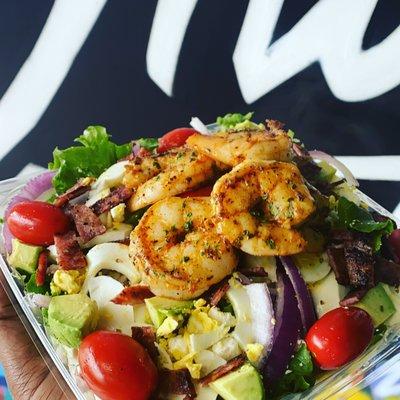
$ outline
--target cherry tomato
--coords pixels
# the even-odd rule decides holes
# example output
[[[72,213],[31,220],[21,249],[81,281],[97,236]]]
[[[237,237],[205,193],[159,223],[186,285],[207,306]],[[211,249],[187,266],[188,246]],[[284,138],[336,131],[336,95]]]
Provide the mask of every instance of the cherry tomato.
[[[84,338],[79,348],[78,355],[79,364],[81,368],[83,377],[91,390],[99,397],[103,400],[147,400],[156,387],[158,374],[157,369],[146,350],[140,344],[130,337],[116,332],[104,331],[97,331]]]
[[[7,224],[12,234],[18,239],[26,243],[42,246],[47,246],[54,243],[54,234],[65,233],[69,228],[70,221],[62,210],[48,203],[39,201],[24,201],[14,205],[11,209],[7,220]]]
[[[194,190],[185,192],[177,196],[184,198],[187,197],[206,197],[210,196],[213,188],[212,186],[206,186]]]
[[[313,355],[318,366],[324,370],[330,370],[338,368],[353,360],[365,350],[371,341],[373,336],[374,328],[372,320],[368,313],[360,308],[351,307],[349,308],[337,308],[323,315],[309,330],[306,337],[306,344]]]
[[[196,133],[196,130],[189,128],[178,128],[171,131],[165,134],[159,139],[159,143],[158,152],[162,153],[172,148],[179,147],[184,145],[188,137]]]
[[[390,235],[388,239],[389,243],[393,250],[393,251],[398,259],[400,260],[400,229],[395,229]]]

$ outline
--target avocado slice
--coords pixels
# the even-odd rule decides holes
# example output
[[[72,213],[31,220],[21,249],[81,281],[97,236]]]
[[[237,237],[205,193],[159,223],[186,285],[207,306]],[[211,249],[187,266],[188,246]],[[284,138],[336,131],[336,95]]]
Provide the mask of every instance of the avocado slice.
[[[95,330],[98,322],[98,308],[96,302],[92,300],[87,296],[83,294],[73,294],[71,295],[64,295],[53,297],[50,302],[47,313],[46,325],[51,335],[55,337],[59,342],[73,348],[77,348],[83,337]]]
[[[174,300],[166,298],[160,297],[153,297],[144,300],[149,314],[153,324],[158,329],[159,327],[167,317],[169,314],[174,315],[182,314],[190,310],[193,306],[193,301],[184,301]]]
[[[386,292],[382,283],[379,283],[378,285],[369,290],[366,294],[355,306],[364,309],[371,317],[373,321],[375,327],[380,325],[396,312],[396,309],[391,299]]]
[[[30,274],[35,273],[38,263],[38,259],[40,254],[43,249],[41,246],[37,246],[26,244],[21,242],[17,239],[12,239],[12,252],[8,258],[8,262],[12,267],[20,269]]]
[[[388,296],[389,296],[393,303],[396,309],[396,311],[389,319],[385,321],[385,325],[390,326],[400,323],[400,299],[399,288],[393,287],[386,284],[382,284]]]
[[[242,400],[244,399],[261,400],[265,399],[265,393],[261,377],[257,370],[250,364],[246,363],[241,368],[218,379],[211,383],[210,382],[210,387],[220,395],[225,400]]]

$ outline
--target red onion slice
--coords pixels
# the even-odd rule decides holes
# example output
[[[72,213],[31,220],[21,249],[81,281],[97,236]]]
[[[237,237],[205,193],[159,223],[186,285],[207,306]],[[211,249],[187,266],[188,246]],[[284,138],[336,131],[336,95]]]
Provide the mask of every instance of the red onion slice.
[[[270,353],[263,368],[264,384],[267,390],[277,382],[277,381],[285,372],[292,356],[293,356],[297,342],[300,336],[300,331],[302,327],[301,319],[295,291],[289,277],[279,261],[277,264],[277,298],[275,310],[276,323],[274,333],[274,342]]]
[[[298,269],[294,263],[292,258],[288,256],[280,257],[283,266],[291,282],[296,294],[299,309],[303,328],[303,333],[306,334],[311,326],[313,325],[316,320],[315,312],[313,302],[307,286]]]
[[[359,182],[357,180],[351,172],[343,163],[332,156],[324,152],[316,150],[312,150],[314,151],[309,151],[309,155],[314,159],[320,160],[321,161],[325,161],[333,166],[339,171],[341,172],[343,176],[346,180],[349,185],[357,187],[359,186]]]
[[[29,200],[33,200],[37,199],[40,195],[52,188],[52,180],[56,172],[57,171],[47,171],[29,180],[16,196],[13,197],[8,204],[4,214],[4,221],[2,233],[5,247],[7,253],[11,253],[12,249],[12,240],[14,237],[11,233],[7,225],[6,221],[10,213],[12,206],[20,202]]]
[[[132,149],[132,153],[134,156],[138,156],[139,152],[141,148],[139,144],[135,142],[133,147]]]

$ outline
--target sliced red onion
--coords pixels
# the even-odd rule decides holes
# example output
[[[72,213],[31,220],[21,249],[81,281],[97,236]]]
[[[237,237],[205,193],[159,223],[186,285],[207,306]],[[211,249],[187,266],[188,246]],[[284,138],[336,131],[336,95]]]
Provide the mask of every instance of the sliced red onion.
[[[295,291],[289,277],[279,261],[277,264],[277,297],[275,310],[275,316],[276,322],[274,332],[274,342],[270,353],[263,368],[264,384],[267,389],[274,385],[277,381],[285,372],[292,356],[293,356],[297,342],[300,336],[300,331],[302,327],[301,318]]]
[[[132,149],[132,153],[135,157],[136,156],[138,155],[141,148],[139,144],[136,142],[135,142],[133,147]]]
[[[313,302],[309,291],[306,284],[299,271],[299,270],[294,263],[292,258],[288,256],[280,257],[283,266],[290,280],[295,291],[298,303],[303,329],[303,333],[306,334],[311,326],[313,325],[316,320],[315,312]]]
[[[194,129],[202,134],[206,135],[210,135],[212,134],[208,129],[204,123],[197,117],[192,117],[190,123],[190,124]]]
[[[357,180],[351,172],[343,163],[332,156],[324,152],[316,150],[314,150],[309,152],[310,156],[314,159],[320,160],[321,161],[325,161],[333,166],[339,171],[341,172],[343,176],[346,180],[349,185],[357,187],[359,186],[359,182]]]
[[[7,253],[11,253],[12,249],[12,239],[14,238],[9,229],[7,225],[6,221],[10,213],[12,207],[16,204],[23,201],[35,200],[42,194],[52,188],[52,180],[56,172],[57,171],[47,171],[29,180],[16,196],[13,197],[8,204],[4,214],[4,221],[2,233],[5,246]]]

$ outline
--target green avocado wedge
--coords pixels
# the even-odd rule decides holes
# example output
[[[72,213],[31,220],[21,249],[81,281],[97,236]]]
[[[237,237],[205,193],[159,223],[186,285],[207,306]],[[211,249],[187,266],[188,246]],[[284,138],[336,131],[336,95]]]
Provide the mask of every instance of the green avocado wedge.
[[[210,387],[216,392],[225,400],[241,400],[245,399],[258,400],[265,400],[265,393],[261,377],[257,370],[250,364],[246,363],[241,368],[222,377],[210,383]]]
[[[51,335],[55,337],[59,342],[73,348],[77,348],[84,337],[96,329],[98,318],[98,308],[96,302],[92,300],[87,296],[82,294],[74,294],[72,295],[64,295],[53,297],[50,302],[46,318],[46,325]]]
[[[14,268],[22,270],[30,274],[35,273],[38,263],[38,259],[40,254],[43,249],[42,247],[38,246],[31,245],[23,243],[16,239],[12,239],[12,252],[8,258],[8,263]]]

